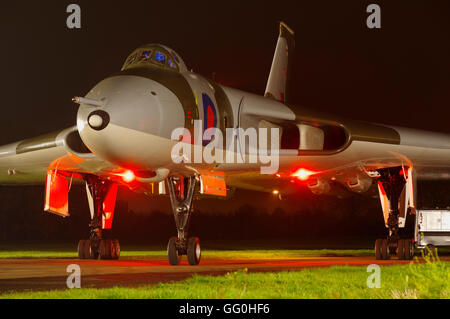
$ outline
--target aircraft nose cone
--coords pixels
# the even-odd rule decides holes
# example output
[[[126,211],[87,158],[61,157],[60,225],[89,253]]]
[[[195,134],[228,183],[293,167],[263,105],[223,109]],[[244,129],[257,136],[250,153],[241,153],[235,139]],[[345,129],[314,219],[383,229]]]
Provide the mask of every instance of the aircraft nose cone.
[[[96,155],[104,159],[122,166],[129,164],[130,160],[142,161],[146,162],[151,161],[157,145],[161,140],[170,140],[173,129],[184,126],[184,113],[178,98],[164,86],[157,82],[144,77],[125,75],[118,75],[106,79],[97,84],[84,98],[79,98],[80,105],[77,116],[77,124],[80,135],[85,145]],[[153,153],[146,153],[142,150],[148,150]],[[154,162],[159,161],[153,157]]]

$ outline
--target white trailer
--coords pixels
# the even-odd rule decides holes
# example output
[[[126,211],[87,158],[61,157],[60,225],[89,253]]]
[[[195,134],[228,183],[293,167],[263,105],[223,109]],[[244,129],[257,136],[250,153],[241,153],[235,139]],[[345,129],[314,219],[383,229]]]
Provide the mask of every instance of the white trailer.
[[[422,249],[429,248],[431,253],[435,253],[435,247],[450,246],[450,210],[437,209],[433,210],[429,209],[424,209],[416,211],[415,241],[417,248]]]

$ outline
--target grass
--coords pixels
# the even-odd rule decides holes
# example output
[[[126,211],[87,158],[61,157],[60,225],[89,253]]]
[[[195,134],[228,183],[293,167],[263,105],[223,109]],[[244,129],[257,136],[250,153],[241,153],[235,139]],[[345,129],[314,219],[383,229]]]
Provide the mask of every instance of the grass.
[[[106,288],[102,289],[88,288],[33,292],[11,292],[0,295],[0,299],[31,298],[79,298],[83,299],[104,298],[138,299],[143,298],[185,299],[222,298],[337,298],[450,298],[450,263],[425,258],[426,262],[421,264],[413,263],[406,265],[381,266],[381,288],[368,288],[366,283],[369,274],[366,267],[342,266],[320,269],[306,269],[299,271],[291,271],[268,273],[249,273],[246,269],[221,276],[211,276],[195,275],[191,278],[182,281],[131,288],[125,287]],[[373,256],[373,249],[360,250],[349,249],[339,250],[332,249],[298,250],[285,249],[281,250],[220,250],[215,249],[202,252],[204,258],[238,259],[287,259],[302,256]],[[47,245],[17,246],[0,246],[0,258],[76,258],[76,246],[61,244]],[[122,245],[121,257],[130,258],[166,258],[166,251],[158,247],[152,247],[153,250],[144,249],[140,246]]]
[[[39,299],[46,298],[79,298],[84,299],[103,298],[137,299],[144,298],[184,299],[225,298],[280,298],[284,299],[295,298],[334,298],[342,299],[403,298],[450,298],[450,267],[448,263],[438,261],[432,262],[428,260],[425,264],[411,263],[407,265],[381,266],[381,288],[368,288],[366,283],[369,274],[366,267],[339,266],[321,269],[306,269],[299,271],[295,271],[272,273],[249,273],[245,270],[229,273],[223,276],[208,276],[196,275],[189,279],[177,282],[131,288],[118,287],[102,289],[87,288],[40,292],[25,292],[0,295],[0,299],[33,298]]]

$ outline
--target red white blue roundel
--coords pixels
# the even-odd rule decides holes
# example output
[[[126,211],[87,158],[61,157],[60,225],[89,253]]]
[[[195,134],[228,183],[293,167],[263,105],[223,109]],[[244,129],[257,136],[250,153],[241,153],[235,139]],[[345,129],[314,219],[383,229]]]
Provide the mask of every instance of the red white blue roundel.
[[[206,93],[202,93],[203,108],[204,112],[203,121],[203,130],[205,131],[210,128],[214,128],[217,127],[217,114],[214,103],[211,99]],[[211,140],[204,140],[203,143],[204,146],[208,144]]]

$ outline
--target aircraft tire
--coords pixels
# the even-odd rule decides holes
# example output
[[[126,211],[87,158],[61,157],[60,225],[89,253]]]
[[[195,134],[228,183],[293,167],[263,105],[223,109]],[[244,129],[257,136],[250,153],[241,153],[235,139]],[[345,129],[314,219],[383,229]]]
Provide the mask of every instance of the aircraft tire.
[[[111,258],[116,260],[119,259],[120,255],[120,244],[118,239],[115,239],[111,241],[112,248],[111,249]]]
[[[111,240],[106,239],[102,239],[100,242],[100,259],[112,259],[112,244]]]
[[[387,260],[390,259],[388,243],[388,240],[386,239],[382,239],[381,246],[381,256],[383,260]]]
[[[170,265],[179,265],[181,259],[181,255],[179,253],[177,249],[177,238],[175,237],[171,237],[169,240],[167,247],[168,259]]]
[[[78,243],[77,251],[78,253],[78,258],[81,259],[87,259],[86,254],[86,249],[85,247],[87,240],[80,240]]]
[[[198,265],[200,261],[201,257],[201,248],[199,238],[195,237],[188,238],[187,255],[188,261],[190,265]]]
[[[375,254],[376,260],[381,260],[382,258],[381,248],[383,239],[377,239],[375,242]]]
[[[98,246],[96,246],[92,240],[86,240],[85,247],[84,245],[85,251],[85,258],[88,259],[94,259],[94,260],[98,259],[99,254],[98,251]]]

